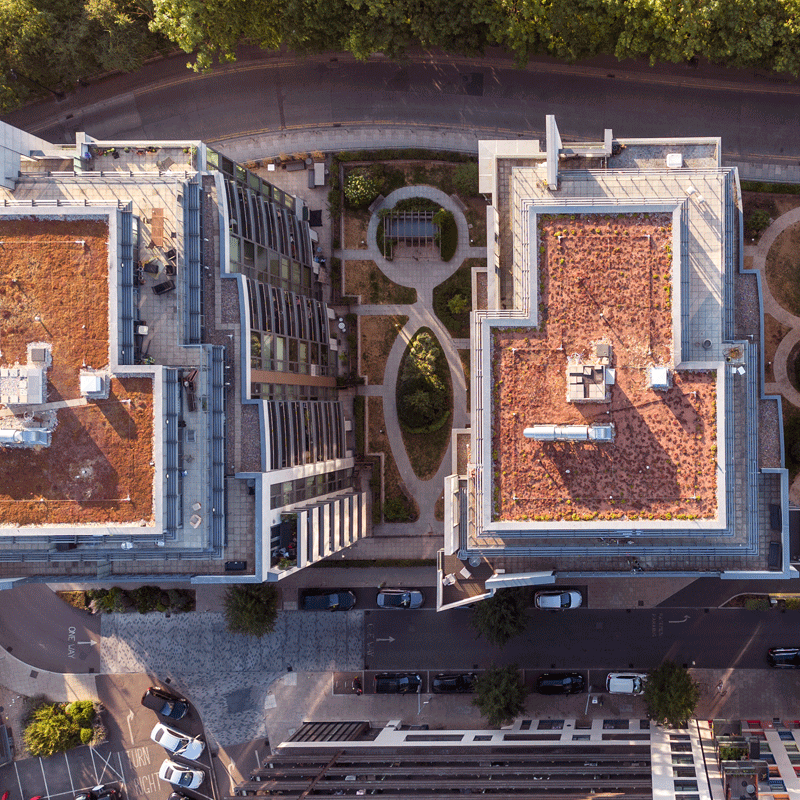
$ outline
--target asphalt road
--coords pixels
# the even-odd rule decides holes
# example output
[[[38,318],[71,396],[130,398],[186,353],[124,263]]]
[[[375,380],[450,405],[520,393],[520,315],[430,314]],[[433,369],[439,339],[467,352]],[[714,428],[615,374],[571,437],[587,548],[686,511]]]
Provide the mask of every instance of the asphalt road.
[[[430,611],[371,611],[366,619],[365,634],[366,668],[370,670],[470,670],[486,668],[492,664],[514,663],[526,670],[634,669],[643,670],[654,668],[665,658],[697,668],[766,668],[766,651],[769,647],[800,644],[796,613],[773,611],[762,612],[739,609],[665,609],[658,608],[621,611],[580,609],[557,613],[529,611],[529,625],[523,635],[511,641],[501,650],[476,637],[468,609],[438,613]]]
[[[659,65],[598,59],[572,66],[541,58],[520,70],[498,53],[479,60],[422,53],[399,65],[377,56],[362,64],[347,55],[333,53],[302,59],[290,55],[242,49],[239,61],[200,76],[185,69],[186,55],[158,61],[134,75],[115,77],[79,90],[62,101],[49,100],[5,116],[5,120],[56,142],[73,141],[75,132],[82,129],[97,137],[200,138],[209,141],[273,131],[361,124],[464,127],[487,135],[513,133],[542,138],[545,114],[555,113],[564,139],[598,139],[606,126],[622,137],[679,136],[722,136],[725,156],[797,164],[800,147],[800,86],[796,80],[705,66]]]
[[[100,618],[78,610],[61,601],[49,587],[43,584],[26,584],[0,593],[0,646],[21,660],[39,669],[58,672],[81,673],[97,672],[99,668],[99,655],[97,645],[100,638]]]

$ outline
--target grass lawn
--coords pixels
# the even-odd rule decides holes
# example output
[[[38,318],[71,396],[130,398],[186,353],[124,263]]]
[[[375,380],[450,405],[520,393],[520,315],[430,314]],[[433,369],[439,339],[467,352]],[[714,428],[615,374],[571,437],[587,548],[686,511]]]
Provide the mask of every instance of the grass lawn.
[[[440,422],[434,423],[423,432],[417,433],[410,432],[401,422],[401,432],[405,448],[415,475],[422,480],[427,480],[433,477],[438,470],[449,446],[452,427],[453,403],[452,381],[446,358],[439,344],[440,354],[436,360],[435,369],[436,375],[447,387],[449,409]],[[399,372],[402,376],[404,364],[409,352],[407,348],[400,365]],[[423,327],[418,333],[427,332],[436,339],[431,330]],[[398,381],[397,392],[401,393],[403,389]]]
[[[399,332],[408,321],[408,317],[403,315],[390,315],[386,316],[363,316],[360,320],[361,346],[361,353],[360,374],[367,378],[370,385],[382,385],[387,357]]]
[[[442,492],[435,504],[434,511],[435,520],[443,522],[444,520],[444,492]]]
[[[775,240],[766,257],[766,274],[770,290],[777,301],[787,310],[794,314],[800,314],[800,224],[795,224],[783,231]]]
[[[383,397],[368,397],[369,447],[369,452],[382,452],[384,456],[384,518],[386,522],[415,522],[419,517],[419,510],[415,502],[407,494],[402,480],[393,457],[386,432],[386,426],[383,408]]]
[[[434,311],[453,338],[469,338],[469,313],[471,309],[471,271],[474,266],[485,266],[485,262],[480,259],[465,259],[461,266],[446,280],[433,289],[433,303]],[[450,300],[457,295],[463,297],[467,304],[466,310],[460,313],[453,314],[449,307]]]
[[[800,410],[784,398],[782,403],[786,467],[789,471],[789,479],[790,483],[800,471]]]
[[[467,349],[459,349],[458,352],[465,378],[466,386],[466,410],[469,414],[470,408],[470,393],[471,389],[470,372],[470,351]]]
[[[362,261],[348,261],[344,263],[345,277],[345,294],[360,296],[362,304],[414,304],[417,300],[417,293],[415,288],[400,285],[387,278],[374,262],[370,260]]]

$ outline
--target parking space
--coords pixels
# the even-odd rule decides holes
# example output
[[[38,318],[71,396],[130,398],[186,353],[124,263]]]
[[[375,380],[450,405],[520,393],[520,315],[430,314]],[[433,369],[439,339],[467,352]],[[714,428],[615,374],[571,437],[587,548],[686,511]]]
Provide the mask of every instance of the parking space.
[[[110,784],[120,788],[123,800],[147,800],[169,796],[171,785],[159,779],[158,772],[164,759],[170,758],[190,768],[203,771],[206,777],[198,790],[180,790],[195,800],[215,800],[217,794],[211,754],[207,746],[197,762],[174,757],[149,738],[157,722],[164,722],[179,733],[204,738],[202,724],[194,710],[181,720],[167,720],[141,705],[141,697],[153,680],[145,676],[130,675],[98,676],[98,696],[105,707],[102,718],[108,734],[106,743],[93,747],[82,746],[49,758],[30,758],[17,761],[0,769],[0,791],[9,791],[9,800],[29,800],[35,796],[46,800],[71,800],[78,791],[102,784]]]

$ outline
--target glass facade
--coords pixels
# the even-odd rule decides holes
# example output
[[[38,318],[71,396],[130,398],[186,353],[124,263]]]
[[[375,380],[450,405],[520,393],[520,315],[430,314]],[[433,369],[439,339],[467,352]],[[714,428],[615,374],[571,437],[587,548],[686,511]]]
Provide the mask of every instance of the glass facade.
[[[352,469],[344,469],[297,479],[275,484],[271,488],[271,508],[279,508],[310,500],[324,495],[350,487],[352,482]]]

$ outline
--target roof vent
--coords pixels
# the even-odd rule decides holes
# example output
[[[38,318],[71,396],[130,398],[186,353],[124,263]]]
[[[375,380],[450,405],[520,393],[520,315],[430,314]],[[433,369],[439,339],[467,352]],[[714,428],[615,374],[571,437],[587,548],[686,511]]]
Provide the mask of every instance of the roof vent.
[[[658,391],[666,391],[672,386],[672,378],[670,370],[664,367],[656,367],[654,366],[649,368],[649,387]]]

